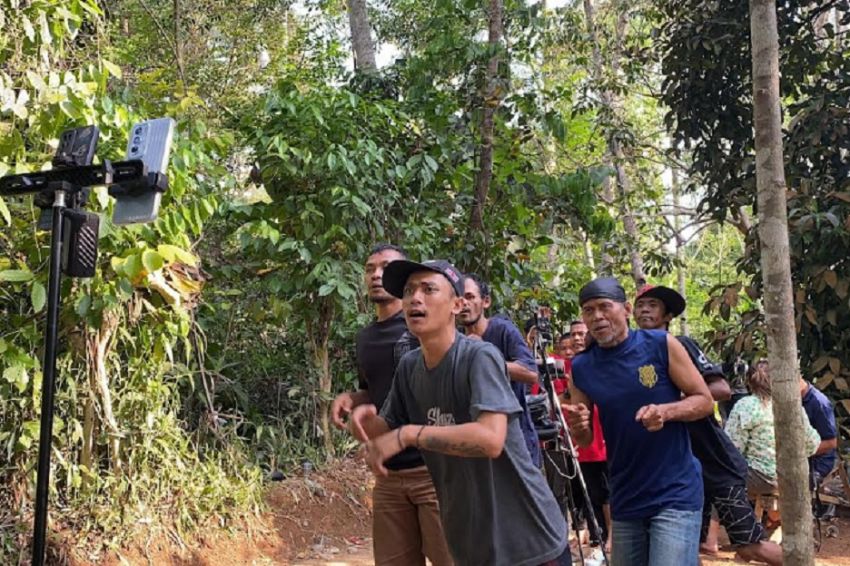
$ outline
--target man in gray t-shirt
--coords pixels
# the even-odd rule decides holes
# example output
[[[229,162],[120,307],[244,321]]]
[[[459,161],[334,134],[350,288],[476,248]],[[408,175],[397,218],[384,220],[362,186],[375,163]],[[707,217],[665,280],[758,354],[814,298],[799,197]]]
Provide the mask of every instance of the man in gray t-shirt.
[[[463,307],[463,276],[445,261],[418,263],[398,260],[388,265],[383,278],[385,290],[403,299],[403,309],[409,330],[419,339],[422,347],[402,357],[389,395],[379,415],[374,405],[360,405],[351,415],[352,434],[365,443],[368,462],[376,474],[386,474],[383,462],[410,445],[420,449],[433,479],[440,504],[441,520],[449,548],[457,565],[497,565],[526,566],[570,564],[566,522],[540,473],[529,460],[518,418],[522,411],[511,389],[504,359],[493,345],[464,337],[456,331],[454,319]]]

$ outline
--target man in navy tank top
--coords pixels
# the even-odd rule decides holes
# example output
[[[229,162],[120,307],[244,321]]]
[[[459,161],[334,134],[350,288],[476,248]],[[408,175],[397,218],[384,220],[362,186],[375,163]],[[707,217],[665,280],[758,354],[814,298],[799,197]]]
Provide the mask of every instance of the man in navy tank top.
[[[700,464],[693,455],[685,422],[698,420],[712,413],[713,405],[709,390],[681,344],[666,332],[655,330],[631,330],[628,325],[631,309],[622,286],[614,278],[598,278],[585,285],[579,292],[581,315],[594,342],[573,360],[572,405],[567,406],[569,426],[579,446],[589,446],[593,438],[589,407],[597,406],[607,447],[610,478],[612,525],[612,566],[697,566],[703,496]]]

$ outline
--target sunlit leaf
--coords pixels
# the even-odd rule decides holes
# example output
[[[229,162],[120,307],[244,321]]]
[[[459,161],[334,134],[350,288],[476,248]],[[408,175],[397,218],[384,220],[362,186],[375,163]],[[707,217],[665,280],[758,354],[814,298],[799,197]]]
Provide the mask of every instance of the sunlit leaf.
[[[43,309],[46,301],[46,291],[44,286],[39,281],[34,281],[31,290],[31,300],[34,311],[39,312]]]
[[[121,68],[117,65],[105,59],[101,59],[101,62],[106,70],[113,76],[119,79],[121,79],[123,75]]]
[[[0,271],[0,281],[15,282],[25,282],[31,280],[33,276],[32,272],[25,270],[11,269],[9,270]]]

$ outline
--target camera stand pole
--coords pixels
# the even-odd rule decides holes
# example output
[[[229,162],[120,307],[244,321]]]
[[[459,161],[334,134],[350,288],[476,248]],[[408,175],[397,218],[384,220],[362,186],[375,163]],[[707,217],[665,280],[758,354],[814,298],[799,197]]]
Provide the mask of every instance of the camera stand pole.
[[[43,371],[39,445],[32,551],[32,566],[42,566],[45,560],[55,387],[57,343],[65,231],[64,224],[69,210],[78,211],[85,200],[80,193],[88,186],[109,186],[111,195],[131,196],[137,190],[162,192],[167,189],[169,179],[162,173],[148,173],[145,163],[140,158],[115,163],[105,160],[101,165],[90,165],[98,133],[93,134],[84,132],[88,137],[83,139],[88,156],[81,160],[74,142],[80,133],[75,133],[69,138],[63,133],[61,146],[62,152],[54,161],[55,169],[24,174],[0,176],[0,196],[13,196],[48,192],[53,194],[51,247],[50,252],[44,354],[42,364]],[[94,275],[96,252],[97,229],[88,224],[87,261],[75,261],[71,254],[82,243],[71,236],[68,253],[67,273],[73,277],[90,277]],[[65,147],[66,138],[71,140],[71,148]],[[67,220],[73,231],[74,218]]]
[[[40,433],[36,492],[32,565],[40,566],[44,564],[46,544],[46,534],[53,423],[56,359],[58,336],[58,320],[59,314],[64,211],[66,207],[66,198],[71,188],[70,184],[62,182],[57,184],[52,212],[52,226],[47,303],[47,321],[45,333]]]
[[[564,417],[554,386],[553,380],[548,367],[545,346],[538,336],[535,341],[535,346],[543,364],[543,385],[550,403],[552,415],[559,425],[560,431],[556,439],[556,451],[562,453],[564,459],[569,458],[575,475],[578,479],[587,516],[587,522],[594,537],[599,540],[604,564],[609,565],[609,561],[602,536],[601,528],[595,515],[577,455],[576,449],[573,444],[569,428]],[[574,495],[568,480],[573,478],[567,477],[567,487],[568,505],[573,513],[576,508]],[[584,562],[578,526],[574,520],[580,559]]]

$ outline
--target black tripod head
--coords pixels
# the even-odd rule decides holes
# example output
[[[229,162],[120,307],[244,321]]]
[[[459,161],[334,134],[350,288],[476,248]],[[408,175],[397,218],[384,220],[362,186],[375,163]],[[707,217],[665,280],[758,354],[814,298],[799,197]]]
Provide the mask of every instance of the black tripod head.
[[[61,134],[59,144],[52,160],[52,165],[56,171],[91,165],[94,157],[99,137],[99,130],[96,126],[91,125],[67,130]],[[46,189],[37,193],[34,197],[34,204],[39,207],[41,211],[37,226],[39,230],[50,230],[52,225],[52,209],[55,199],[55,190]],[[68,195],[67,207],[73,209],[79,208],[87,204],[90,187],[81,187],[79,191],[75,191]]]

